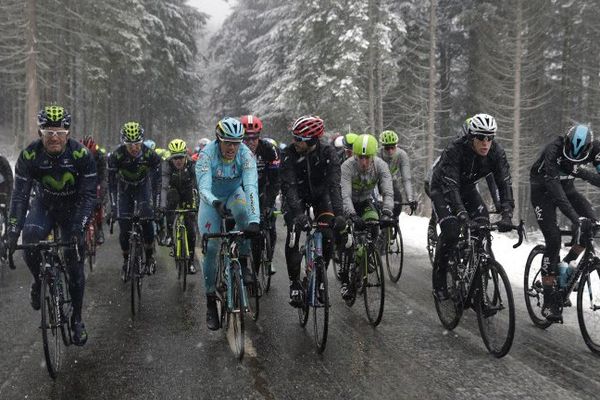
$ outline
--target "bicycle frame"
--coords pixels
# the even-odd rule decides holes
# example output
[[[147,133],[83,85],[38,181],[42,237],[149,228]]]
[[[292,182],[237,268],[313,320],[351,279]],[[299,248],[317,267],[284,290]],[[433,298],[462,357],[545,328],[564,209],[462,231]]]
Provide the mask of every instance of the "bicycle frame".
[[[311,225],[311,230],[306,233],[306,244],[301,247],[301,253],[303,253],[306,261],[305,266],[305,271],[308,281],[308,304],[312,307],[323,307],[324,305],[317,301],[317,288],[315,284],[316,278],[316,274],[313,273],[316,261],[318,259],[323,257],[322,238],[321,226],[329,226],[326,223],[320,224],[314,221]],[[290,241],[290,243],[294,243],[297,232],[295,232]]]

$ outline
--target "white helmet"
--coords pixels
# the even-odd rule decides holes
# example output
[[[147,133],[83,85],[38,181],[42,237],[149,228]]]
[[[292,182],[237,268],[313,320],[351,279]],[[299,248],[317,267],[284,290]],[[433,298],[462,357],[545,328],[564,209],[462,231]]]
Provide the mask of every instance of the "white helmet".
[[[497,124],[495,118],[487,114],[481,113],[477,114],[470,119],[469,126],[469,133],[472,135],[482,134],[487,135],[495,135],[497,130]]]
[[[334,143],[333,143],[335,148],[340,148],[344,147],[344,138],[343,136],[339,136],[335,138]]]

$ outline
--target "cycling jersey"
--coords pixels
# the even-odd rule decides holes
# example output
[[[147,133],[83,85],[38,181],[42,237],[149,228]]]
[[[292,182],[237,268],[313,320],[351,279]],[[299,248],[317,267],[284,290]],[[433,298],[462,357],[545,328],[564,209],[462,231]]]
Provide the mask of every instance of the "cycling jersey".
[[[41,139],[35,141],[20,153],[15,169],[15,183],[9,221],[21,231],[29,205],[29,200],[32,187],[35,184],[36,198],[44,208],[53,209],[69,209],[71,216],[71,225],[82,231],[92,211],[96,197],[96,184],[97,178],[96,165],[87,148],[75,140],[68,138],[64,152],[56,156],[50,155],[45,152]]]
[[[385,149],[380,149],[379,153],[379,157],[388,164],[389,169],[393,180],[394,200],[397,202],[402,202],[401,189],[403,185],[408,201],[410,202],[414,200],[414,195],[413,191],[409,157],[407,153],[402,148],[397,147],[394,154],[390,155]]]
[[[267,207],[273,209],[275,204],[275,200],[280,188],[279,181],[280,154],[278,148],[269,142],[263,139],[259,139],[255,154],[257,167],[260,202],[261,209]]]
[[[392,178],[387,163],[380,158],[375,156],[372,164],[367,171],[363,172],[359,168],[357,157],[351,157],[342,164],[341,171],[341,189],[345,215],[353,215],[357,213],[355,209],[355,204],[364,202],[372,198],[373,190],[377,187],[379,192],[383,197],[383,204],[382,208],[392,211],[394,204],[394,196]]]
[[[461,193],[470,192],[472,187],[482,178],[492,173],[498,188],[501,201],[502,212],[512,213],[514,206],[510,170],[504,149],[497,141],[493,142],[487,156],[480,156],[473,151],[471,140],[467,137],[454,140],[443,152],[438,163],[433,168],[430,190],[433,198],[436,192],[443,195],[456,214],[466,209],[461,197]]]
[[[0,155],[0,195],[4,195],[0,198],[0,202],[4,204],[9,208],[10,206],[10,200],[12,195],[12,191],[14,183],[13,174],[10,164],[4,156]]]

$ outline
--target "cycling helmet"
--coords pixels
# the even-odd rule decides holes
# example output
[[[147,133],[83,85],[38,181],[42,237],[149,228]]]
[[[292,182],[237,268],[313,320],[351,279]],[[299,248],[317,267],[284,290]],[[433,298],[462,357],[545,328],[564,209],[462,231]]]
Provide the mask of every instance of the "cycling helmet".
[[[295,120],[292,126],[292,134],[294,137],[303,141],[307,141],[313,139],[317,139],[321,137],[324,133],[324,123],[322,119],[316,116],[302,116]]]
[[[344,138],[343,136],[339,136],[334,139],[333,144],[335,148],[340,148],[344,147]]]
[[[384,146],[392,146],[397,144],[399,140],[397,133],[391,130],[387,130],[385,131],[384,131],[380,134],[379,139],[380,143]]]
[[[468,133],[472,136],[481,134],[486,135],[495,135],[497,130],[497,124],[495,118],[487,114],[481,113],[470,118],[468,127],[469,131]]]
[[[462,136],[467,136],[469,133],[469,129],[470,123],[472,118],[470,117],[463,122],[462,129]]]
[[[61,106],[52,105],[54,106],[45,106],[38,114],[38,125],[41,130],[48,127],[59,127],[69,129],[71,124],[71,117],[69,113]]]
[[[285,143],[281,142],[280,141],[279,146],[280,150],[284,150],[287,146]]]
[[[263,123],[258,117],[250,115],[243,115],[240,119],[245,131],[245,135],[249,137],[258,136],[261,132],[263,127]]]
[[[351,150],[354,142],[359,135],[355,133],[347,133],[343,138],[343,144],[346,149]]]
[[[354,155],[361,156],[373,156],[377,153],[378,145],[377,139],[373,135],[367,134],[362,134],[356,138],[353,144],[353,151]]]
[[[578,162],[585,160],[592,148],[593,134],[591,130],[588,126],[579,124],[571,127],[565,136],[563,150],[564,155],[569,161]]]
[[[168,149],[170,153],[170,154],[169,158],[178,157],[184,156],[187,155],[187,147],[186,142],[181,139],[175,139],[168,143]]]
[[[121,130],[121,138],[124,143],[141,143],[144,138],[144,130],[138,122],[131,121],[124,124]]]
[[[278,145],[277,141],[271,138],[264,138],[264,140],[272,145],[277,148],[278,146]]]
[[[206,138],[201,138],[198,142],[198,146],[201,147],[206,146],[210,141],[210,139]]]
[[[82,144],[86,147],[87,147],[91,154],[95,155],[97,151],[98,147],[96,143],[91,135],[86,135],[81,141]]]
[[[150,139],[146,139],[145,141],[144,139],[144,145],[149,148],[153,150],[157,149],[156,148],[156,144],[155,141]]]
[[[242,124],[239,120],[230,117],[226,117],[219,121],[216,127],[216,136],[219,140],[224,141],[241,143],[244,135],[244,129]]]

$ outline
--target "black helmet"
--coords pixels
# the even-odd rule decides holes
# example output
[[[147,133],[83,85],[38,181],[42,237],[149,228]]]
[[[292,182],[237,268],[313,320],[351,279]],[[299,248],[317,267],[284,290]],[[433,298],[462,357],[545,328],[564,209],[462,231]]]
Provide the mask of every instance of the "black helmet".
[[[590,128],[585,125],[576,125],[571,127],[565,137],[563,151],[564,156],[569,160],[573,162],[580,162],[586,159],[592,147],[593,134]]]

